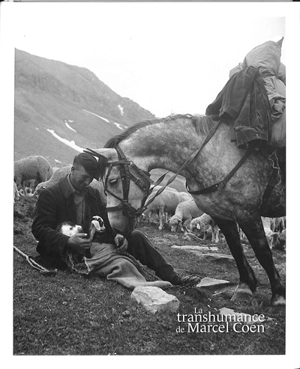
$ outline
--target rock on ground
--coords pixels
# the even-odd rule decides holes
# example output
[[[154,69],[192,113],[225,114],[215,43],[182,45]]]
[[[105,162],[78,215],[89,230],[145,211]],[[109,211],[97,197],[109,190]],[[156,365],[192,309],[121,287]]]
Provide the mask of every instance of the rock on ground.
[[[150,287],[139,286],[134,289],[130,297],[139,303],[141,303],[145,308],[145,309],[153,313],[160,311],[178,312],[179,307],[180,303],[178,299],[174,296],[165,292],[161,288],[155,287]]]

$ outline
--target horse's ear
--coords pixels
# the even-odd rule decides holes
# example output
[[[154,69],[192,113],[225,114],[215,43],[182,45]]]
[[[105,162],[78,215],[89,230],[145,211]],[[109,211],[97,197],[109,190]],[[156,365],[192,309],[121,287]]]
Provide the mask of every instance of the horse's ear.
[[[101,154],[98,152],[94,150],[88,148],[85,150],[82,151],[86,153],[87,153],[100,159],[101,158],[106,158],[106,156]]]
[[[88,149],[82,151],[98,158],[97,169],[97,175],[96,173],[97,178],[103,178],[105,173],[108,161],[112,159],[113,154],[115,153],[115,149],[100,149],[94,150],[86,148]]]
[[[97,175],[101,178],[103,179],[104,176],[106,171],[107,165],[108,160],[106,156],[100,155],[98,160],[97,167]]]

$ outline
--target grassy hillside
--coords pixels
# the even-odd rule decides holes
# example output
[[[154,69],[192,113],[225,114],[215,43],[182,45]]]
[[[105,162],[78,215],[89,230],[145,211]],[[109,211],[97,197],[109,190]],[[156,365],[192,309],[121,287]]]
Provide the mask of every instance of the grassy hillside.
[[[38,57],[16,49],[15,72],[15,110],[14,133],[14,150],[15,160],[31,155],[42,155],[48,159],[52,165],[61,166],[70,163],[77,152],[65,143],[72,142],[82,148],[98,148],[103,146],[107,140],[138,121],[153,119],[154,115],[129,99],[121,97],[102,82],[89,70],[60,62]]]

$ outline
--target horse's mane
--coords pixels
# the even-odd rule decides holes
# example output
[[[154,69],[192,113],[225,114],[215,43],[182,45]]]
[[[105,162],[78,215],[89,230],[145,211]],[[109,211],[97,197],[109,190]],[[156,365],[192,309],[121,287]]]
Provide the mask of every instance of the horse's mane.
[[[122,141],[128,137],[133,133],[143,127],[154,124],[164,122],[170,121],[174,121],[178,119],[191,119],[192,123],[193,124],[198,135],[201,134],[207,135],[210,130],[216,123],[211,117],[203,115],[177,114],[178,115],[172,115],[165,118],[158,118],[150,120],[146,120],[141,122],[139,122],[130,127],[125,131],[120,134],[115,136],[108,140],[104,147],[107,148],[114,148]]]

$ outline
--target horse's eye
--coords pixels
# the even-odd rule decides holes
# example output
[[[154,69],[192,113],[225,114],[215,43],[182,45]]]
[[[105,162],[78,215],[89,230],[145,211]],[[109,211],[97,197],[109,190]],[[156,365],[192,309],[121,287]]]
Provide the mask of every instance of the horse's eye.
[[[115,186],[118,182],[118,178],[111,178],[113,179],[109,179],[109,183],[111,186]]]

